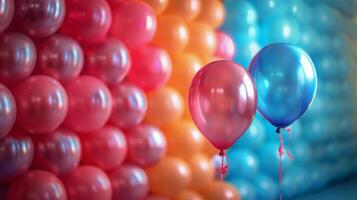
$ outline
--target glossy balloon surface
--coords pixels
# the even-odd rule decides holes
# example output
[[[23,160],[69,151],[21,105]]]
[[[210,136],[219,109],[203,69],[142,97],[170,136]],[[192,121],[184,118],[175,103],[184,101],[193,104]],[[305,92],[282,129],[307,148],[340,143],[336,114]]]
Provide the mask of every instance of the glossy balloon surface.
[[[13,17],[14,13],[14,0],[1,0],[0,7],[0,33],[2,33],[9,25]]]
[[[216,38],[216,36],[213,28],[204,23],[200,22],[190,22],[192,23],[188,23],[189,33],[190,34],[189,41],[188,45],[186,50],[191,53],[195,54],[201,57],[204,57],[208,55],[213,55],[215,51],[217,43]]]
[[[12,94],[7,87],[1,84],[0,85],[0,139],[4,138],[10,131],[15,123],[17,110],[15,100]]]
[[[209,25],[214,28],[218,28],[223,22],[225,18],[225,8],[221,0],[208,0],[210,1],[205,0],[201,0],[201,11],[196,19],[198,21],[200,21],[208,24]]]
[[[215,172],[213,164],[211,162],[210,158],[204,154],[200,153],[197,153],[187,160],[190,167],[192,174],[192,178],[191,182],[190,187],[197,191],[206,187],[209,183],[213,181],[214,179]]]
[[[201,192],[202,195],[205,200],[215,200],[219,199],[226,200],[241,200],[240,195],[236,189],[232,186],[226,183],[221,183],[218,181],[213,181],[209,183]]]
[[[223,32],[216,32],[216,36],[217,44],[216,49],[214,55],[218,57],[222,58],[226,60],[230,60],[235,56],[236,52],[236,48],[234,43],[231,37],[227,34]]]
[[[164,14],[170,14],[178,16],[182,18],[187,21],[191,21],[197,18],[201,10],[201,0],[170,0]]]
[[[170,0],[144,0],[145,2],[151,6],[156,14],[156,15],[160,15],[163,11],[164,12],[168,5],[169,1]]]

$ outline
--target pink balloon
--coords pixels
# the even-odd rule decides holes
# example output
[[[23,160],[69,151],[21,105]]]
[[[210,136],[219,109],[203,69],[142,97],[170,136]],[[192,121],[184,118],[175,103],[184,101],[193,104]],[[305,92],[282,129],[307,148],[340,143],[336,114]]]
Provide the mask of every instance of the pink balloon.
[[[17,123],[23,128],[32,133],[44,133],[52,131],[59,127],[65,118],[68,110],[68,101],[66,92],[59,82],[54,79],[47,76],[38,75],[36,76],[31,76],[16,87],[14,91],[14,95],[16,100],[18,113],[17,118]]]
[[[37,65],[36,70],[41,74],[47,75],[52,77],[65,84],[77,77],[80,73],[82,69],[83,65],[84,59],[83,53],[80,45],[76,41],[69,37],[60,34],[56,34],[41,41],[37,46],[38,54]]]
[[[108,89],[103,82],[91,76],[80,76],[66,86],[66,90],[68,94],[69,100],[69,108],[67,116],[65,120],[65,125],[70,128],[77,132],[89,132],[94,131],[100,128],[105,125],[110,116],[112,104],[112,100],[111,95]]]
[[[159,88],[167,82],[170,77],[172,69],[172,66],[170,58],[167,52],[163,49],[157,47],[151,46],[145,46],[132,51],[131,50],[132,65],[128,75],[128,79],[135,84],[145,90],[154,90]]]
[[[110,8],[108,4],[105,0],[87,0],[83,1],[73,0],[66,0],[66,16],[62,26],[61,27],[61,32],[72,37],[81,43],[86,44],[100,43],[105,39],[109,31],[111,23],[111,12]]]
[[[0,33],[2,33],[9,25],[13,17],[14,13],[14,0],[0,0]]]
[[[250,125],[255,115],[257,103],[257,97],[254,82],[246,70],[241,66],[230,61],[225,61],[221,60],[212,62],[200,69],[195,76],[191,84],[189,92],[189,109],[193,120],[202,133],[217,149],[222,150],[229,148],[245,131]]]
[[[127,132],[128,152],[128,160],[132,163],[141,166],[145,167],[154,165],[161,160],[164,156],[166,152],[166,140],[164,134],[157,128],[151,125],[143,124],[144,125],[139,125],[131,129]]]
[[[129,53],[127,49],[123,43],[116,39],[112,38],[107,38],[103,43],[93,46],[91,46],[85,49],[86,62],[85,67],[85,73],[96,77],[100,79],[108,85],[112,86],[122,81],[128,72],[131,64],[130,59]]]
[[[122,128],[129,128],[139,124],[143,119],[147,109],[147,100],[144,92],[139,88],[132,84],[128,83],[121,83],[112,88],[111,87],[111,92],[113,100],[113,107],[110,119],[112,123]]]
[[[164,197],[156,195],[152,195],[148,196],[145,200],[169,200],[169,198]]]
[[[94,165],[99,167],[104,170],[111,170],[116,168],[120,166],[124,160],[126,156],[127,152],[127,145],[125,137],[123,132],[116,128],[112,126],[106,126],[94,132],[79,135],[80,136],[83,148],[82,155],[82,160],[84,163]]]
[[[15,0],[15,14],[14,19],[17,27],[23,31],[28,35],[32,37],[45,37],[55,33],[60,27],[64,19],[65,15],[65,0]]]
[[[113,6],[125,0],[107,0],[108,3]]]
[[[223,32],[217,31],[216,34],[217,41],[217,45],[215,53],[215,57],[216,56],[223,59],[230,60],[235,56],[236,50],[235,45],[231,37],[227,34]]]
[[[109,175],[113,190],[113,199],[118,200],[142,200],[147,196],[149,187],[148,184],[148,178],[144,170],[138,167],[131,165],[126,164],[113,171]]]
[[[113,11],[113,19],[111,29],[111,34],[115,37],[123,41],[128,47],[133,48],[139,47],[146,44],[154,37],[156,30],[157,23],[155,14],[152,8],[147,4],[143,2],[129,0],[131,1],[123,1],[114,6]]]
[[[8,88],[0,83],[0,139],[4,138],[10,131],[12,128],[15,122],[16,116],[16,103],[12,93],[7,89]]]
[[[24,176],[17,180],[12,183],[7,194],[7,199],[12,200],[46,200],[44,199],[53,200],[66,200],[67,198],[66,192],[64,187],[61,181],[53,174],[49,172],[40,170],[33,170],[35,171],[30,171],[24,175]]]
[[[6,85],[11,85],[16,84],[24,79],[29,76],[32,72],[35,66],[36,62],[36,50],[35,46],[30,38],[23,34],[19,33],[11,32],[0,34],[0,82]]]
[[[26,134],[17,130],[13,130],[9,135],[4,138],[0,140],[0,182],[7,182],[25,173],[30,167],[33,160],[34,150],[34,146],[32,141],[30,137]]]
[[[49,133],[41,135],[34,135],[33,140],[35,148],[35,156],[33,166],[33,168],[37,169],[41,169],[49,171],[57,175],[62,175],[72,170],[78,166],[80,161],[81,155],[81,146],[79,138],[75,133],[70,130],[63,128],[59,128]]]
[[[111,200],[112,196],[112,190],[110,181],[107,175],[101,169],[91,166],[85,166],[85,165],[77,168],[73,171],[67,175],[62,178],[62,180],[66,188],[67,192],[68,200]]]

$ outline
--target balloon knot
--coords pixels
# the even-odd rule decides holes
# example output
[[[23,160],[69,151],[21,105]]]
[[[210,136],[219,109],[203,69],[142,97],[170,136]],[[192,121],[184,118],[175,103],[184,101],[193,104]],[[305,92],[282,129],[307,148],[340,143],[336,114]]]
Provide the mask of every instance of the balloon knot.
[[[220,172],[222,177],[227,174],[229,167],[228,161],[228,157],[226,153],[222,150],[219,153],[219,154],[221,157],[221,163]],[[223,161],[226,160],[226,163]]]
[[[281,130],[280,129],[282,128],[277,128],[275,132],[278,134],[280,134]]]

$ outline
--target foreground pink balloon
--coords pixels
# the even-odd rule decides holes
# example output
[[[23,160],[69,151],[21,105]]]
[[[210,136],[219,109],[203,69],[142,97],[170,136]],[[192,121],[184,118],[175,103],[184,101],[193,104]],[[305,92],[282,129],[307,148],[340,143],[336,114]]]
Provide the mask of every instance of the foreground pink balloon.
[[[22,177],[11,184],[7,194],[7,199],[12,200],[46,200],[44,199],[53,200],[66,200],[67,198],[66,192],[64,187],[61,181],[53,174],[49,172],[40,170],[34,170],[27,173]]]
[[[0,3],[0,33],[1,33],[7,28],[11,21],[13,17],[14,13],[14,0],[1,0]]]
[[[77,132],[87,132],[94,131],[100,128],[105,125],[110,116],[112,104],[112,100],[111,95],[108,89],[103,82],[91,76],[80,76],[66,86],[66,90],[68,94],[69,102],[69,107],[67,116],[64,123],[67,127]]]
[[[216,56],[223,59],[230,60],[235,56],[236,50],[235,44],[230,36],[223,32],[217,31],[216,34],[217,41],[217,45],[215,53],[215,57]]]
[[[218,149],[222,151],[230,147],[245,131],[250,125],[255,115],[257,103],[257,97],[254,84],[248,72],[242,67],[230,61],[214,61],[201,68],[195,76],[191,84],[189,94],[189,107],[192,118],[195,123],[204,136]]]
[[[63,128],[59,128],[54,131],[41,135],[34,135],[33,140],[35,148],[35,156],[33,164],[33,168],[37,169],[41,169],[49,171],[57,175],[62,175],[72,170],[78,166],[81,158],[81,146],[79,138],[75,133],[70,130]]]
[[[129,128],[139,124],[143,119],[147,109],[147,100],[144,92],[138,87],[132,84],[128,83],[121,83],[112,88],[111,87],[111,92],[113,100],[113,106],[110,121],[116,125],[122,128]]]
[[[16,87],[14,91],[18,111],[17,122],[21,127],[32,133],[44,133],[52,131],[59,127],[65,119],[68,109],[68,100],[66,92],[59,82],[50,77],[41,75],[31,76]]]
[[[73,171],[62,178],[62,180],[66,188],[67,192],[68,200],[111,200],[112,196],[112,190],[110,181],[107,175],[101,169],[91,166],[84,165],[79,167]]]
[[[126,164],[113,171],[109,175],[113,190],[113,199],[118,200],[142,200],[147,196],[149,188],[148,183],[148,178],[144,170],[140,168],[133,165]]]
[[[11,92],[5,86],[0,83],[0,139],[4,138],[10,131],[12,128],[15,122],[16,116],[16,103],[14,98]]]
[[[164,156],[166,152],[166,140],[164,134],[157,128],[151,125],[143,124],[144,125],[139,125],[131,129],[127,132],[128,150],[128,158],[129,162],[145,167],[154,165],[161,160]]]

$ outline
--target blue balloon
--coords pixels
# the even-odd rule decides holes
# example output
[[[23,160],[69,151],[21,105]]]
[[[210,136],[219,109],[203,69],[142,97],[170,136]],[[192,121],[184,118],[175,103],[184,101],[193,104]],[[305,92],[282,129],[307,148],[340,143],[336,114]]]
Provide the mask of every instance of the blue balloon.
[[[335,124],[334,120],[320,115],[313,120],[311,121],[306,121],[304,124],[302,134],[304,139],[311,144],[319,144],[319,143],[328,141],[332,138],[334,130]]]
[[[309,5],[308,5],[301,0],[290,0],[292,1],[288,1],[289,10],[288,14],[290,14],[290,16],[297,19],[300,24],[307,24],[311,23],[312,19],[312,11]]]
[[[310,147],[307,143],[302,140],[299,141],[295,142],[294,142],[291,148],[291,153],[292,153],[294,157],[296,162],[302,164],[306,164],[310,162],[311,160],[312,151]]]
[[[351,164],[350,158],[341,158],[336,162],[335,162],[333,171],[335,172],[334,180],[342,180],[346,178],[349,174],[351,170],[351,168],[350,167],[352,163]]]
[[[264,20],[265,17],[270,17],[278,15],[284,15],[288,13],[289,9],[289,2],[292,0],[251,0],[256,9],[259,14],[259,20]]]
[[[306,177],[310,175],[308,173],[303,167],[296,165],[292,166],[294,167],[289,168],[286,173],[283,174],[283,178],[282,182],[283,188],[283,193],[284,197],[290,198],[295,196],[307,190],[309,186],[306,180]]]
[[[256,200],[256,192],[254,186],[249,182],[245,180],[241,179],[236,179],[228,181],[230,183],[239,191],[240,196],[242,200]]]
[[[243,178],[250,179],[254,177],[257,173],[259,170],[259,162],[257,156],[252,152],[248,150],[233,150],[228,152],[228,155],[230,159],[229,161],[230,167],[229,165],[229,170],[227,175],[227,179],[234,179],[238,177]]]
[[[264,174],[259,174],[255,176],[253,180],[254,187],[256,190],[256,195],[257,199],[274,200],[278,196],[279,188],[278,184],[270,177]]]
[[[238,141],[234,144],[233,145],[231,149],[236,149],[245,148],[249,149],[254,150],[258,149],[264,143],[265,139],[265,131],[264,126],[260,118],[255,118],[250,126],[247,130]]]
[[[317,88],[317,77],[314,65],[308,55],[301,49],[292,45],[283,43],[276,43],[268,46],[262,49],[253,59],[250,65],[249,70],[255,82],[258,95],[258,111],[272,124],[277,127],[284,128],[288,126],[300,117],[308,108],[315,96]]]
[[[355,174],[357,174],[357,156],[355,156],[352,162],[352,172]]]
[[[261,48],[259,44],[256,40],[250,40],[247,44],[245,40],[242,40],[242,45],[239,45],[239,41],[235,40],[234,40],[235,42],[239,53],[233,58],[234,61],[244,67],[244,68],[248,68],[249,64],[251,61],[251,60]],[[234,35],[233,37],[235,37]]]
[[[300,38],[298,44],[302,49],[310,54],[314,54],[318,49],[316,45],[316,41],[319,40],[320,40],[319,36],[315,29],[311,26],[302,26],[301,29],[300,34]]]
[[[220,27],[224,30],[236,30],[233,32],[236,32],[240,30],[246,29],[250,26],[255,25],[257,21],[257,15],[256,11],[254,7],[250,2],[243,0],[238,1],[234,0],[225,0],[224,3],[226,11],[226,14],[224,24]]]
[[[340,14],[336,10],[329,6],[324,4],[318,4],[313,8],[314,16],[314,26],[321,31],[328,31],[333,32],[337,29],[340,29],[342,22],[342,18]]]
[[[324,165],[317,164],[313,164],[313,165],[307,167],[309,170],[307,178],[309,179],[311,186],[310,188],[313,190],[317,190],[322,188],[327,184],[328,178],[328,172],[329,174],[328,168],[329,170],[328,166]]]

